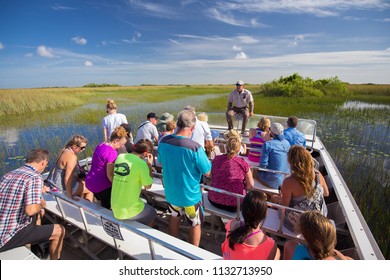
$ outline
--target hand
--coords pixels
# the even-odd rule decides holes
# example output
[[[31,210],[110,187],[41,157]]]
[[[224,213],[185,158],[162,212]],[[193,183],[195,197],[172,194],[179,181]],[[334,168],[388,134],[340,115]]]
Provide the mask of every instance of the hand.
[[[43,194],[48,193],[50,192],[50,188],[48,186],[44,185],[42,189],[42,193],[45,193]]]
[[[254,113],[253,112],[249,112],[249,117],[252,117]]]
[[[153,154],[148,153],[146,157],[148,163],[151,165],[153,164],[154,157]]]

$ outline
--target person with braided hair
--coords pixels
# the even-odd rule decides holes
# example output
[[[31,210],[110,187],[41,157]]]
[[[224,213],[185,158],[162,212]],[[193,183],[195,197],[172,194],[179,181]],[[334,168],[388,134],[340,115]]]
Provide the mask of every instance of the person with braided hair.
[[[280,194],[272,197],[272,201],[280,203],[281,205],[305,211],[310,210],[319,210],[323,215],[327,216],[327,209],[323,198],[329,196],[329,191],[324,178],[320,172],[314,168],[314,162],[310,153],[303,147],[299,145],[293,145],[290,149],[287,155],[287,159],[290,166],[291,175],[283,181]],[[299,219],[299,213],[291,211],[286,211],[286,217],[284,220],[284,225],[293,232]]]
[[[305,244],[300,244],[296,241],[291,240],[286,242],[284,246],[284,254],[283,258],[286,260],[351,260],[351,258],[344,255],[335,248],[337,242],[336,229],[333,223],[319,212],[315,210],[304,212],[300,217],[299,224],[300,231],[305,239]]]
[[[280,259],[280,251],[273,239],[265,234],[261,229],[261,225],[266,217],[267,211],[266,195],[258,190],[250,190],[244,198],[242,205],[242,213],[243,221],[234,219],[230,221],[226,224],[226,238],[222,245],[223,258],[226,260],[276,260]]]

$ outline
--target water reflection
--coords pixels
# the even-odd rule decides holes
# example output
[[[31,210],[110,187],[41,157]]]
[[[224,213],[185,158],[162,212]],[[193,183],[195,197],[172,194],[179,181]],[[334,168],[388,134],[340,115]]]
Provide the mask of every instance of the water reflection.
[[[346,101],[340,108],[340,109],[345,110],[354,109],[358,110],[367,109],[390,109],[390,105],[382,104],[374,104],[358,101]]]

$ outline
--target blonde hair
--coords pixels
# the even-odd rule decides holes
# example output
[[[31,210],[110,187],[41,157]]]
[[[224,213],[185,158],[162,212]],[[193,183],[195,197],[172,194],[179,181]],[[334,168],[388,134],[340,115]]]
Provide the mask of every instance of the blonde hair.
[[[268,132],[270,129],[271,123],[269,118],[263,117],[262,117],[258,123],[258,128],[259,128],[263,131],[264,131]]]
[[[204,113],[199,113],[198,116],[197,116],[200,121],[208,122],[208,116],[207,114],[203,112]]]
[[[292,145],[288,153],[288,163],[289,161],[292,176],[296,179],[303,188],[306,196],[308,199],[312,196],[314,192],[314,188],[312,184],[315,176],[314,169],[314,163],[310,153],[303,147],[299,145]]]
[[[307,246],[311,249],[314,254],[315,258],[319,260],[324,259],[328,257],[333,254],[336,245],[337,239],[336,230],[334,226],[329,219],[324,216],[319,212],[314,210],[315,211],[308,211],[302,214],[300,218],[299,227],[301,232],[303,236],[307,242]]]
[[[167,121],[166,124],[166,131],[170,131],[175,129],[176,127],[176,121],[172,120],[171,121]]]
[[[110,137],[110,142],[111,142],[117,139],[126,138],[126,139],[128,138],[127,131],[121,126],[117,127],[116,127],[112,133]]]
[[[230,159],[240,151],[241,143],[241,141],[239,137],[231,137],[227,140],[226,145],[227,155],[229,159]]]
[[[115,104],[114,100],[111,100],[111,99],[107,101],[106,108],[108,110],[115,110],[117,109],[117,105]]]
[[[67,143],[64,148],[65,149],[70,147],[74,145],[80,146],[79,145],[82,143],[86,143],[87,145],[88,141],[87,138],[81,135],[74,135]]]

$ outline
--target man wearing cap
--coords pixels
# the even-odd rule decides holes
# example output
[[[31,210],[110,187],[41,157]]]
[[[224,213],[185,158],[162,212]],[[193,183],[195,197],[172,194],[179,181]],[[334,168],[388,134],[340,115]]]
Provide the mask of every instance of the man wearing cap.
[[[147,115],[147,120],[141,124],[138,128],[135,140],[134,141],[136,144],[139,140],[144,139],[148,139],[157,145],[158,141],[158,132],[156,126],[158,119],[159,119],[155,113],[152,112]]]
[[[289,165],[287,159],[287,154],[290,148],[290,145],[288,141],[284,139],[283,133],[284,129],[280,123],[272,123],[271,128],[270,135],[273,139],[265,142],[262,147],[262,150],[260,162],[260,167],[272,170],[281,171],[286,173],[290,173]],[[268,187],[278,189],[281,185],[284,179],[284,174],[281,174],[264,171],[259,171],[258,173],[259,177],[258,180],[264,185]]]
[[[248,90],[244,88],[244,82],[240,79],[236,84],[236,89],[229,94],[227,111],[226,113],[226,117],[228,125],[228,130],[233,129],[233,122],[232,117],[237,114],[241,115],[243,119],[242,126],[242,135],[247,135],[245,130],[249,119],[253,114],[254,104],[252,93]]]

